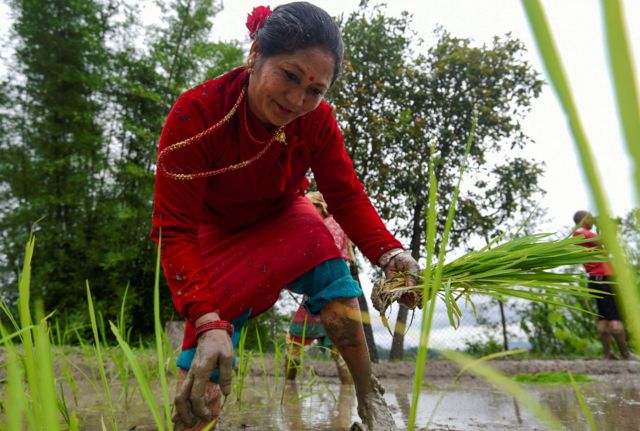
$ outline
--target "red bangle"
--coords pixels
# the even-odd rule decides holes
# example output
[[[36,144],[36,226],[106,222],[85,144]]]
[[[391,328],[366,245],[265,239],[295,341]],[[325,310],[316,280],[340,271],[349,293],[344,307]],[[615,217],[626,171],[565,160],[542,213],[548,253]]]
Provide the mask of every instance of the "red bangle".
[[[226,331],[231,338],[234,331],[234,325],[224,320],[216,320],[214,321],[207,322],[201,325],[196,328],[196,339],[202,334],[211,330],[220,329],[226,330]]]

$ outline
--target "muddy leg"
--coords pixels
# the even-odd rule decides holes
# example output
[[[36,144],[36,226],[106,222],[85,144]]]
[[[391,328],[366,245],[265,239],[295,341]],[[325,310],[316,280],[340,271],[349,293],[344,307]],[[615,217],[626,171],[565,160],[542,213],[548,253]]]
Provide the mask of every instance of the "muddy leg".
[[[624,359],[629,359],[630,355],[626,341],[626,338],[622,322],[618,320],[614,320],[609,322],[609,329],[617,344],[620,352],[621,357]]]
[[[351,376],[347,367],[346,363],[334,346],[330,346],[330,354],[336,364],[338,375],[340,381],[342,385],[349,384],[353,384],[353,380]]]
[[[604,320],[598,320],[597,325],[597,331],[603,346],[603,351],[605,358],[610,359],[617,359],[611,351],[611,335],[609,332],[609,328],[608,321]]]
[[[287,345],[285,359],[285,378],[288,380],[295,380],[296,378],[298,368],[300,365],[300,360],[302,347],[301,344],[291,339],[287,335]]]
[[[355,298],[332,300],[321,311],[322,322],[332,342],[344,359],[348,367],[354,382],[358,404],[358,413],[369,431],[388,431],[397,430],[391,414],[382,396],[382,389],[378,381],[372,376],[369,356],[362,325],[359,306]]]
[[[206,389],[206,398],[207,404],[210,408],[213,418],[217,418],[218,416],[221,405],[221,392],[219,388],[219,385],[213,382],[208,382]],[[177,426],[175,431],[200,431],[206,427],[208,423],[199,422],[193,427],[188,428]],[[181,387],[187,375],[187,371],[180,368],[179,371],[177,383],[177,390]],[[215,425],[212,430],[215,430]]]

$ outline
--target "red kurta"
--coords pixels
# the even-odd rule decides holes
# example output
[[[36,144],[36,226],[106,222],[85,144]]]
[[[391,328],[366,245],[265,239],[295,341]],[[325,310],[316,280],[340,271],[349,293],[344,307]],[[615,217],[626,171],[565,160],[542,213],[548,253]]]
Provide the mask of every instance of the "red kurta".
[[[375,263],[383,252],[401,245],[386,229],[358,180],[344,146],[343,138],[329,105],[323,101],[316,110],[295,120],[285,128],[287,146],[276,143],[256,162],[241,169],[202,179],[175,181],[159,171],[156,176],[152,238],[157,242],[162,228],[162,263],[177,311],[191,323],[203,313],[220,310],[220,317],[229,321],[251,307],[255,316],[273,305],[281,288],[323,261],[340,255],[331,236],[313,207],[301,194],[307,184],[305,175],[310,167],[333,216],[366,257]],[[224,167],[250,159],[261,150],[273,135],[249,112],[246,95],[234,116],[218,130],[200,141],[169,154],[164,160],[167,169],[174,172],[191,174]],[[169,114],[161,135],[159,150],[193,136],[215,124],[229,112],[248,80],[246,69],[240,68],[186,91],[178,100]]]

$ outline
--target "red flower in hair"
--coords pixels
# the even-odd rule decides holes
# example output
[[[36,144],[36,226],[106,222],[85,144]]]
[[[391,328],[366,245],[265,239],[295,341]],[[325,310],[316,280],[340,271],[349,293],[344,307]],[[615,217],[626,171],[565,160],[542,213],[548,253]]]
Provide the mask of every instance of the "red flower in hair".
[[[253,8],[252,12],[247,16],[246,27],[248,28],[252,41],[255,37],[255,34],[264,24],[266,20],[272,13],[272,12],[269,6],[258,6]]]

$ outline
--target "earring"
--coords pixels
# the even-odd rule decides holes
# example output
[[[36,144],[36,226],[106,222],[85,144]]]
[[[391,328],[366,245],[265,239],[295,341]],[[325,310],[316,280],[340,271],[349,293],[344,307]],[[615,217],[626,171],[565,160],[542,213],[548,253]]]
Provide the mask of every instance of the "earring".
[[[253,74],[254,70],[253,66],[253,62],[249,62],[247,66],[248,75],[249,74]]]

